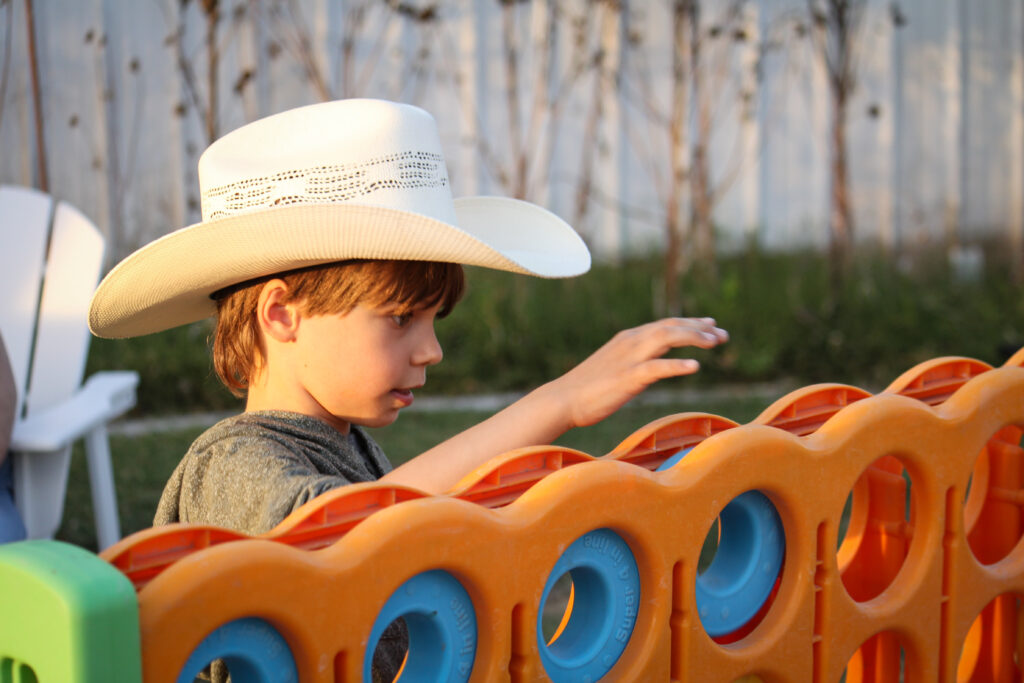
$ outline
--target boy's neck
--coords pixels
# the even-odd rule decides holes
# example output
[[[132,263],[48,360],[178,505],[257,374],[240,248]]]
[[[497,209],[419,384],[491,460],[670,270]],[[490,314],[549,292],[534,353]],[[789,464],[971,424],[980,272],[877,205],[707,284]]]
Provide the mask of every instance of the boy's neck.
[[[320,406],[310,402],[307,396],[305,401],[294,398],[290,394],[269,391],[265,385],[261,386],[255,385],[249,388],[244,412],[273,411],[282,411],[296,413],[324,421],[341,434],[348,435],[352,429],[350,423],[327,413]]]

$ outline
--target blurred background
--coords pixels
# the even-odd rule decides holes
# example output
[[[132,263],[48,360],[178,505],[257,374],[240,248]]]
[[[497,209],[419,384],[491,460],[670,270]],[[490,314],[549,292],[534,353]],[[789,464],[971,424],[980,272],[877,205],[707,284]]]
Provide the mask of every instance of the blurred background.
[[[654,409],[661,414],[696,409],[748,420],[785,386],[839,380],[877,391],[919,360],[961,354],[999,365],[1024,342],[1024,5],[1013,0],[14,0],[0,0],[0,182],[35,186],[75,205],[98,224],[108,240],[107,267],[152,239],[200,220],[196,161],[209,142],[247,121],[300,105],[341,97],[381,97],[421,105],[440,123],[455,195],[490,193],[526,198],[553,209],[580,231],[598,259],[590,275],[554,283],[471,268],[467,298],[439,327],[446,361],[433,370],[424,394],[519,393],[568,369],[618,330],[664,314],[713,315],[733,336],[721,350],[695,353],[704,366],[699,376],[663,383],[669,391],[728,387],[739,404],[696,392]],[[135,340],[93,342],[89,369],[132,368],[143,375],[135,417],[239,409],[241,404],[213,379],[206,346],[208,322]],[[595,454],[608,451],[646,415],[579,445]],[[418,451],[419,442],[387,449],[398,460]],[[195,433],[170,447],[172,466]]]
[[[111,264],[155,237],[199,220],[196,158],[213,139],[253,119],[299,105],[341,97],[379,97],[419,104],[436,115],[445,138],[455,194],[500,193],[540,201],[570,221],[605,260],[674,247],[684,271],[690,263],[754,243],[768,249],[847,247],[850,242],[872,242],[898,255],[933,243],[964,248],[993,238],[1020,247],[1024,216],[1024,7],[1010,0],[655,0],[644,2],[585,0],[4,0],[0,5],[0,180],[46,187],[96,220],[109,236]]]

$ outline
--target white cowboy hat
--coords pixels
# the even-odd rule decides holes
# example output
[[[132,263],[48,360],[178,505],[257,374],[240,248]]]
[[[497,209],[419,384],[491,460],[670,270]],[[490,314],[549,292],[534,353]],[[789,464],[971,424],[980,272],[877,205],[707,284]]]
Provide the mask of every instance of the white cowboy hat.
[[[214,315],[213,292],[248,280],[306,266],[357,258],[455,262],[548,277],[569,277],[588,271],[591,257],[579,235],[557,215],[531,203],[502,197],[470,197],[453,200],[435,120],[426,112],[413,106],[377,100],[351,99],[304,106],[247,124],[214,142],[199,160],[202,222],[164,236],[130,255],[106,275],[92,298],[88,326],[96,336],[117,338],[149,334]]]

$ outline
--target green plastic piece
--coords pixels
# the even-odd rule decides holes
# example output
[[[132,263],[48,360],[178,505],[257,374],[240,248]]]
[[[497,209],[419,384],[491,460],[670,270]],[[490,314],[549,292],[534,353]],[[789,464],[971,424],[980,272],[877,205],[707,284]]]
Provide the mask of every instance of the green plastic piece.
[[[142,683],[138,607],[134,589],[128,579],[110,564],[82,548],[57,541],[24,541],[0,546],[0,683]]]

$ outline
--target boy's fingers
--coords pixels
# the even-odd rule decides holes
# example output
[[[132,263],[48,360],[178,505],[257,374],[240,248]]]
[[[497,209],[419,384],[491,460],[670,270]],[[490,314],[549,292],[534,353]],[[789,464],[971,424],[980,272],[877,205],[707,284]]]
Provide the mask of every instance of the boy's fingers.
[[[672,377],[694,374],[699,370],[700,366],[699,362],[693,359],[670,359],[658,358],[647,362],[644,366],[645,375],[643,384],[648,385],[662,379],[666,379]]]
[[[691,345],[703,348],[709,348],[728,340],[728,333],[723,329],[691,319],[671,319],[662,323],[655,336],[666,351],[670,348]]]
[[[701,323],[692,327],[705,339],[712,342],[717,343],[723,342],[728,340],[729,336],[727,331],[714,325],[713,321],[711,322],[705,322],[701,321]]]
[[[719,334],[727,334],[725,330],[716,326],[716,321],[712,318],[674,318],[665,320],[667,322],[689,328],[712,332]]]

